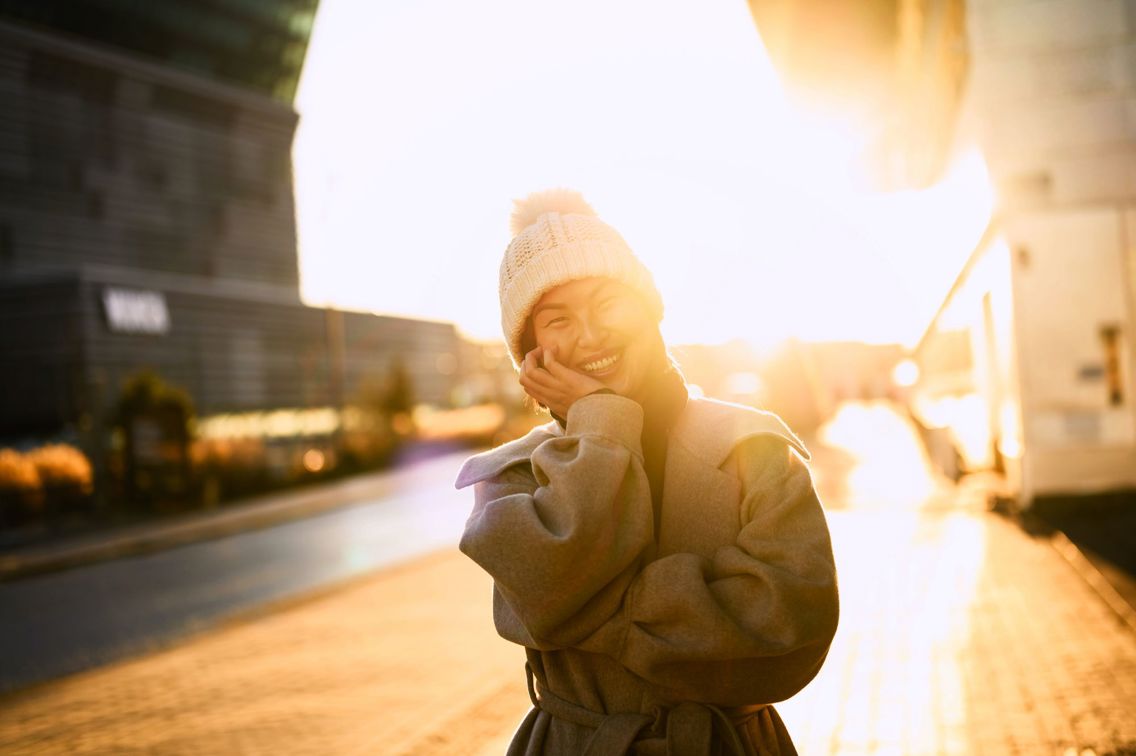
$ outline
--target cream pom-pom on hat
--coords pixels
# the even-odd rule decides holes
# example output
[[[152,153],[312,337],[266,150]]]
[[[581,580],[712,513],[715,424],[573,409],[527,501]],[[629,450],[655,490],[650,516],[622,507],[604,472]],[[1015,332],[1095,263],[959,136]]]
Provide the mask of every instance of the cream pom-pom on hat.
[[[658,321],[662,319],[663,305],[650,273],[615,229],[599,219],[580,193],[566,189],[553,189],[535,193],[516,201],[511,219],[512,240],[507,247],[500,267],[499,291],[503,332],[515,366],[523,362],[522,340],[527,319],[535,304],[546,291],[569,281],[591,277],[608,277],[621,281],[639,292],[653,317]]]

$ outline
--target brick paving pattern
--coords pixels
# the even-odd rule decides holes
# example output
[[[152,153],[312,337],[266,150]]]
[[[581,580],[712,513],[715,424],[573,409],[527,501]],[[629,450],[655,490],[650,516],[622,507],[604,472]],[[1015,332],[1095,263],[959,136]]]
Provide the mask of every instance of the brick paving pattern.
[[[1030,539],[1017,526],[993,514],[940,510],[917,513],[877,512],[836,512],[830,518],[841,576],[843,607],[841,627],[824,670],[807,689],[780,708],[803,754],[1078,754],[1136,753],[1136,635],[1045,540]]]
[[[1136,754],[1136,632],[1047,539],[1032,538],[1011,522],[983,510],[982,488],[946,489],[924,470],[909,427],[888,407],[861,406],[845,408],[814,447],[817,484],[829,511],[842,595],[842,620],[826,665],[804,692],[778,706],[802,754],[940,756],[959,754],[1044,754],[1076,756]],[[490,580],[473,564],[451,549],[197,636],[176,647],[0,698],[0,754],[426,754],[486,756],[503,753],[512,731],[528,707],[521,650],[496,637],[491,625]]]
[[[826,666],[806,691],[779,707],[803,754],[1136,754],[1136,636],[1046,541],[1031,539],[1009,522],[982,512],[937,509],[919,511],[837,511],[829,513],[842,580],[842,624]],[[520,652],[495,636],[490,626],[489,581],[458,553],[445,552],[201,636],[179,646],[0,699],[0,752],[7,754],[72,753],[247,754],[501,754],[513,727],[527,708]]]
[[[496,637],[490,623],[490,582],[460,554],[445,552],[246,621],[203,634],[183,645],[0,698],[0,754],[386,754],[443,752],[435,732],[445,723],[458,721],[473,740],[487,743],[519,721],[528,699],[515,649]],[[471,709],[479,714],[472,722],[459,722]]]

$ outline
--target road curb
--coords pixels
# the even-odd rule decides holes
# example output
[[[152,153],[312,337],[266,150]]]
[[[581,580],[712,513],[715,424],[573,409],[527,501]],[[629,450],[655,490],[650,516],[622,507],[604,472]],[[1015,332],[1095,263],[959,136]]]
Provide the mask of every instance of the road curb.
[[[402,476],[412,473],[413,465],[354,476],[297,490],[286,490],[246,500],[215,512],[191,514],[176,522],[142,524],[118,531],[79,537],[69,543],[60,543],[0,556],[0,584],[120,558],[140,556],[208,540],[216,539],[274,526],[369,502],[387,495],[397,488]]]
[[[1028,535],[1046,541],[1079,576],[1105,603],[1123,624],[1136,634],[1136,609],[1120,592],[1074,541],[1056,526],[1043,520],[1036,513],[1019,505],[1014,497],[997,488],[991,488],[988,492],[987,501],[993,503],[989,510],[1012,522]]]
[[[1103,600],[1124,624],[1136,634],[1136,610],[1124,598],[1096,566],[1089,560],[1078,546],[1059,530],[1055,530],[1048,538],[1050,544],[1058,553]]]
[[[191,520],[148,527],[140,526],[136,532],[109,534],[103,539],[94,539],[81,544],[47,546],[40,550],[0,557],[0,583],[129,556],[138,556],[203,541],[268,527],[315,515],[350,504],[321,492],[306,492],[306,496],[297,501],[293,492],[287,501],[250,502],[210,515],[195,515]]]

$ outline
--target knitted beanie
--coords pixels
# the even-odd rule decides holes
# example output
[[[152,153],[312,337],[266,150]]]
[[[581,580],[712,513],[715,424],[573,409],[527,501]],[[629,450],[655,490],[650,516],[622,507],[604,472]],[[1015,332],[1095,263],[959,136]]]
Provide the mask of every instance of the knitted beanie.
[[[504,254],[499,273],[499,292],[503,332],[515,366],[523,362],[522,337],[531,310],[546,291],[569,281],[591,277],[606,277],[619,280],[638,292],[656,321],[660,321],[663,314],[662,300],[650,274],[615,229],[601,221],[579,193],[564,188],[532,193],[522,200],[516,200],[511,222],[513,237]]]

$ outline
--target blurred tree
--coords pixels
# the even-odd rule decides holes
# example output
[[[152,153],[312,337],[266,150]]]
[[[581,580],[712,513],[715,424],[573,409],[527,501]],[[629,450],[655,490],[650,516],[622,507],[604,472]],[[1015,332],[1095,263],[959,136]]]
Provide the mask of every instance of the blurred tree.
[[[414,404],[414,393],[411,379],[402,360],[396,359],[391,365],[384,402],[384,408],[393,414],[410,412]]]
[[[112,424],[123,440],[123,482],[126,499],[130,502],[151,505],[176,502],[184,499],[190,486],[189,457],[190,427],[195,414],[193,402],[184,390],[168,384],[153,370],[144,370],[125,381],[113,413]]]
[[[384,404],[385,408],[391,419],[391,426],[397,435],[405,437],[414,434],[414,425],[411,411],[415,402],[412,383],[402,359],[396,359],[391,365]]]

